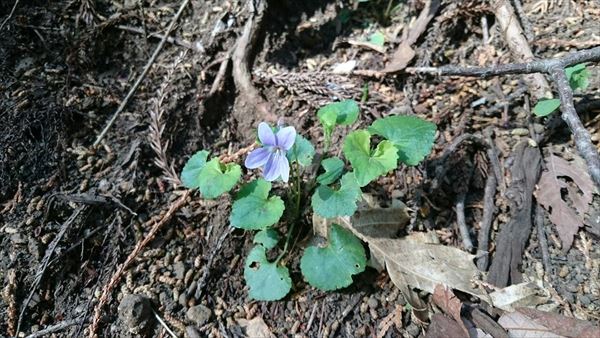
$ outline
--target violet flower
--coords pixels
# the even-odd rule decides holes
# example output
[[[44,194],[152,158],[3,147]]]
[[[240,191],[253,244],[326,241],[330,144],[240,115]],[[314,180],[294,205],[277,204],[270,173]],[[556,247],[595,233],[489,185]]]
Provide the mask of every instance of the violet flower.
[[[263,173],[265,180],[272,181],[280,177],[284,182],[288,182],[289,176],[290,166],[286,155],[293,145],[296,137],[296,132],[294,127],[290,126],[279,129],[275,134],[267,123],[261,122],[258,127],[258,136],[263,147],[254,150],[249,154],[245,161],[245,166],[249,169],[253,169],[264,166]]]

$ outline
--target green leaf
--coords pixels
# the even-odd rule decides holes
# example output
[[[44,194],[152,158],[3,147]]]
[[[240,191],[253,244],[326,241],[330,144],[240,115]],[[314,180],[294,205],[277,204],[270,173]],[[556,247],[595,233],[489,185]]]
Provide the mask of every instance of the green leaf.
[[[350,162],[353,168],[357,180],[360,187],[367,185],[371,181],[397,167],[398,151],[390,141],[384,141],[380,142],[374,151],[371,151],[370,144],[370,133],[366,130],[359,130],[349,133],[344,142],[343,151],[345,156]]]
[[[267,230],[262,230],[256,233],[254,238],[253,243],[257,244],[261,244],[265,249],[269,250],[275,247],[279,240],[279,237],[278,232],[272,229],[265,229]]]
[[[589,83],[590,72],[583,63],[579,64],[569,67],[565,68],[565,72],[570,84],[571,88],[574,90],[580,89],[584,90],[588,87]]]
[[[295,140],[294,144],[291,149],[287,153],[287,157],[290,163],[297,162],[301,165],[305,167],[311,165],[313,157],[315,153],[315,149],[311,142],[302,136],[297,134]]]
[[[246,282],[249,287],[249,296],[254,299],[258,300],[269,301],[278,300],[286,296],[291,288],[291,281],[287,267],[276,266],[278,264],[269,262],[266,257],[266,249],[260,245],[254,247],[249,254],[245,262],[244,277]]]
[[[201,170],[206,164],[209,152],[205,150],[203,150],[196,153],[188,160],[183,169],[181,175],[181,180],[184,187],[191,189],[198,188],[200,183],[199,175]]]
[[[213,199],[230,190],[236,185],[241,176],[241,167],[237,164],[233,163],[227,164],[222,164],[218,158],[213,158],[200,170],[198,183],[200,191],[205,198]]]
[[[320,108],[317,113],[319,119],[324,128],[326,138],[329,138],[333,130],[336,125],[349,125],[353,123],[358,119],[359,107],[356,101],[352,100],[344,100],[339,102],[330,103]]]
[[[316,180],[319,184],[326,185],[330,184],[334,182],[342,175],[344,168],[344,162],[340,159],[336,157],[333,157],[322,160],[321,164],[326,172],[318,176]]]
[[[436,128],[435,124],[413,116],[390,116],[375,121],[368,129],[372,133],[383,137],[392,142],[398,151],[399,161],[407,165],[416,165],[426,157],[431,151],[435,138]]]
[[[271,183],[261,179],[257,179],[243,186],[238,193],[232,207],[230,218],[231,225],[235,227],[247,230],[262,230],[278,222],[282,215],[285,207],[283,202],[279,196],[275,196],[269,197],[268,195],[271,188]]]
[[[546,116],[557,110],[560,106],[560,100],[558,99],[543,99],[538,101],[536,105],[534,106],[533,111],[534,114],[541,117]]]
[[[311,199],[311,204],[315,212],[319,215],[326,218],[331,218],[341,216],[351,216],[357,210],[357,201],[360,199],[361,191],[356,180],[354,173],[350,172],[342,176],[340,188],[337,191],[326,185],[320,185],[315,191]]]
[[[375,45],[379,46],[383,46],[385,43],[385,35],[379,31],[378,31],[374,33],[369,37],[369,42]]]
[[[365,268],[366,264],[366,258],[365,251],[360,240],[349,231],[336,224],[332,224],[329,235],[328,245],[323,248],[311,246],[306,249],[301,260],[301,270],[305,278],[312,286],[325,291],[333,290],[345,287],[352,283],[352,275],[362,272]]]

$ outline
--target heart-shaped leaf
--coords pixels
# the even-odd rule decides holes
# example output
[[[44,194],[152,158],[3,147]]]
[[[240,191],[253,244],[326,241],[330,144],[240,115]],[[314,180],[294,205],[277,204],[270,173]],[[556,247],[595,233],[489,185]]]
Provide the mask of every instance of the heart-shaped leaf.
[[[330,137],[333,130],[336,125],[349,125],[353,123],[357,120],[359,112],[359,107],[356,101],[352,100],[345,100],[338,102],[330,103],[319,109],[317,115],[324,128],[326,140]]]
[[[309,246],[305,251],[301,261],[301,271],[308,282],[313,286],[325,291],[333,290],[345,287],[352,283],[352,275],[362,272],[365,268],[366,264],[366,258],[365,251],[360,240],[349,231],[334,223],[330,229],[328,243],[326,247]]]
[[[413,116],[390,116],[385,118],[376,120],[369,128],[369,132],[383,137],[392,142],[398,151],[399,161],[407,165],[416,165],[426,157],[431,151],[435,138],[436,128],[435,124]]]
[[[351,171],[342,177],[340,187],[337,191],[325,185],[320,185],[315,191],[312,197],[311,202],[314,211],[321,216],[327,218],[331,218],[341,216],[350,216],[357,210],[357,201],[360,199],[361,191],[356,180],[355,176]]]
[[[344,162],[340,159],[336,157],[331,157],[333,158],[329,158],[322,160],[321,164],[325,170],[325,172],[317,177],[317,181],[319,184],[326,185],[330,184],[334,182],[342,175],[344,168]]]
[[[213,158],[202,168],[199,174],[199,188],[203,196],[209,199],[213,199],[230,190],[236,185],[241,176],[241,167],[237,164],[233,163],[225,164],[221,163],[218,158]]]
[[[282,215],[285,207],[283,202],[279,196],[275,196],[269,197],[268,195],[271,188],[271,183],[261,179],[257,179],[243,186],[238,193],[232,207],[232,211],[230,217],[231,226],[248,230],[262,230],[278,222]]]
[[[360,187],[367,185],[371,181],[397,167],[398,151],[390,141],[383,141],[379,143],[375,150],[372,151],[370,145],[370,135],[368,131],[364,130],[359,130],[349,133],[344,142],[343,150],[344,154],[353,167],[356,178]]]
[[[278,300],[284,297],[288,293],[291,288],[291,281],[288,268],[279,266],[275,263],[269,262],[266,257],[266,250],[263,246],[259,245],[253,248],[246,259],[244,273],[244,277],[246,282],[249,287],[249,296],[254,299],[258,300],[269,301]]]
[[[181,175],[181,179],[183,186],[189,189],[194,189],[199,187],[200,183],[200,172],[206,164],[209,152],[205,150],[201,150],[194,154],[186,163],[182,171]]]

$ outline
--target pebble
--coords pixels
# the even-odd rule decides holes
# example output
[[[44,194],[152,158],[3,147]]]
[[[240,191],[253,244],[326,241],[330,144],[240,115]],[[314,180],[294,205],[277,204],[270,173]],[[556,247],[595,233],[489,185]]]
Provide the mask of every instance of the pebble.
[[[185,266],[183,262],[177,262],[173,264],[173,272],[175,276],[175,278],[179,280],[183,280],[185,275]]]
[[[566,277],[568,275],[569,271],[568,266],[564,265],[563,265],[559,272],[559,276],[562,278]]]
[[[129,294],[124,296],[119,305],[118,309],[119,317],[130,333],[144,335],[153,323],[154,318],[152,315],[151,305],[149,299],[140,295],[134,294]]]
[[[193,338],[199,338],[201,337],[200,333],[195,327],[191,326],[187,326],[186,329],[186,337]]]
[[[591,300],[589,296],[588,295],[584,295],[579,298],[579,299],[582,305],[587,306],[591,304]]]
[[[369,296],[368,302],[367,300],[368,306],[372,309],[377,309],[377,308],[379,304],[378,300],[373,296],[371,296],[370,298]]]
[[[187,318],[199,327],[205,325],[210,319],[212,315],[212,310],[207,307],[201,304],[194,306],[189,308],[186,314]]]
[[[520,136],[525,136],[529,135],[529,130],[525,128],[516,128],[511,131],[512,136],[513,135]]]

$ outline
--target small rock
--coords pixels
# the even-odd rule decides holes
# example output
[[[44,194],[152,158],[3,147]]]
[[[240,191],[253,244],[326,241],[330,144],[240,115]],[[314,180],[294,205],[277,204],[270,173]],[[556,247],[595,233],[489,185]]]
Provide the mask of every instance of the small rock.
[[[185,275],[185,266],[183,262],[177,262],[173,264],[173,272],[175,276],[175,278],[182,281]]]
[[[366,303],[361,303],[360,307],[359,310],[360,308],[360,313],[363,314],[367,312],[368,310],[368,304]]]
[[[591,300],[589,296],[585,295],[584,295],[579,298],[581,299],[579,299],[582,305],[587,306],[591,304]]]
[[[568,267],[565,265],[564,264],[559,272],[559,276],[562,278],[566,277],[568,275],[569,271]]]
[[[513,135],[521,136],[525,136],[529,135],[529,130],[525,128],[516,128],[511,131],[512,136]]]
[[[143,334],[148,330],[153,322],[154,317],[152,315],[151,305],[148,298],[134,294],[129,294],[122,299],[118,308],[119,316],[125,327],[133,334]]]
[[[367,302],[368,306],[372,309],[377,309],[377,308],[379,304],[378,300],[373,296],[370,296]]]
[[[566,286],[566,290],[569,292],[573,293],[577,293],[578,291],[578,285],[574,284],[569,284]]]
[[[209,320],[212,315],[212,311],[206,306],[200,304],[189,308],[186,314],[187,318],[194,323],[199,327],[205,325]]]
[[[418,337],[421,331],[419,327],[416,324],[412,323],[406,327],[406,331],[412,336],[414,337]]]
[[[190,338],[200,338],[201,336],[197,329],[195,327],[191,326],[187,326],[186,329],[186,336]]]

